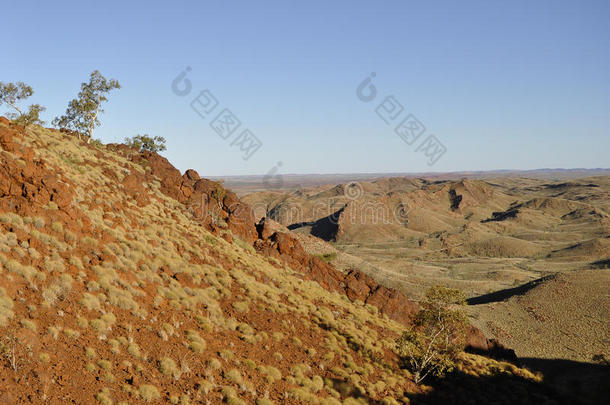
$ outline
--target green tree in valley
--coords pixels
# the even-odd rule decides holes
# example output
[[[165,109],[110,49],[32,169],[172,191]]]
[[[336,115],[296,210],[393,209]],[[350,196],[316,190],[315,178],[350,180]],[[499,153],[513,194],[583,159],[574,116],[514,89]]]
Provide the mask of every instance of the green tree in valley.
[[[26,99],[33,95],[33,91],[32,87],[22,82],[12,83],[6,83],[0,82],[0,105],[5,103],[16,111],[7,114],[8,118],[19,124],[26,126],[33,124],[43,125],[44,121],[40,120],[39,114],[45,110],[45,108],[36,103],[29,106],[27,111],[24,111],[18,106],[21,101]]]
[[[166,150],[165,142],[166,142],[165,138],[160,136],[156,136],[152,137],[147,134],[142,135],[137,135],[133,137],[129,138],[125,138],[125,143],[130,147],[136,149],[141,152],[145,151],[158,152]]]
[[[81,90],[78,95],[78,98],[71,100],[64,115],[53,120],[53,125],[57,127],[75,131],[79,134],[85,134],[88,138],[88,143],[92,138],[94,128],[100,126],[99,115],[105,111],[101,107],[103,103],[107,101],[107,94],[114,89],[119,89],[120,85],[118,81],[113,79],[107,80],[99,71],[95,70],[90,76],[89,82],[81,84]]]
[[[464,347],[467,319],[464,312],[453,307],[466,304],[464,294],[459,290],[436,286],[427,290],[425,298],[421,304],[421,308],[413,318],[412,326],[401,335],[396,341],[398,354],[405,365],[413,372],[414,380],[418,384],[429,375],[441,376],[454,368],[457,357]]]

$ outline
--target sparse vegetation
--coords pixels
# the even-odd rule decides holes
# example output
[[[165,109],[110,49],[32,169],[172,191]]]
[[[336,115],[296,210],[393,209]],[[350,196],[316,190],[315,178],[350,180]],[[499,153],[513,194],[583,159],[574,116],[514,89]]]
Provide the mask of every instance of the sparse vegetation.
[[[455,366],[456,360],[464,345],[466,318],[462,311],[452,309],[451,305],[464,305],[465,297],[461,291],[438,286],[430,288],[427,292],[421,308],[413,319],[413,326],[404,332],[397,340],[397,350],[399,355],[412,371],[415,383],[420,383],[430,374],[441,377],[446,371],[451,371]]]
[[[17,104],[33,95],[33,91],[32,87],[22,82],[12,83],[6,83],[0,82],[0,106],[5,103],[16,111],[13,113],[9,113],[8,116],[10,118],[20,125],[27,126],[34,124],[40,125],[44,125],[44,123],[40,118],[39,114],[47,109],[38,104],[33,104],[29,106],[27,111],[23,111]]]
[[[165,138],[160,136],[156,136],[152,137],[147,134],[142,135],[137,135],[133,137],[129,138],[125,138],[125,144],[130,147],[135,149],[141,152],[145,151],[156,152],[154,153],[160,152],[166,150],[165,142],[166,142]]]

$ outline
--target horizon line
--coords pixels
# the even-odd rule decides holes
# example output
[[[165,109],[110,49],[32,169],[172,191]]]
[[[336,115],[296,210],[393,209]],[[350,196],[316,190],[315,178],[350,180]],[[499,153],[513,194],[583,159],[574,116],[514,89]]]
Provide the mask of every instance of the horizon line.
[[[577,167],[575,168],[548,168],[526,169],[502,169],[480,170],[467,170],[445,171],[399,172],[342,172],[320,173],[282,173],[281,176],[333,176],[356,175],[409,175],[407,176],[457,174],[474,173],[472,174],[494,173],[527,172],[558,171],[606,171],[610,172],[610,167],[606,168],[599,167],[595,168],[589,168]],[[207,178],[232,177],[264,177],[268,174],[235,174],[231,175],[208,175]]]

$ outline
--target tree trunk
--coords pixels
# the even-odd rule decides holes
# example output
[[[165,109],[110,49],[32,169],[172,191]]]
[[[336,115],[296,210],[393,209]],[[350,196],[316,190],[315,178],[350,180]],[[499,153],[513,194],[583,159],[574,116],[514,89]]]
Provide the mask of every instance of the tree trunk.
[[[89,135],[87,142],[89,144],[92,138],[94,128],[97,117],[99,110],[99,100],[98,102],[98,106],[96,109],[91,121],[89,125],[88,135]]]
[[[12,103],[7,103],[12,107],[21,115],[23,115],[23,113],[16,105]]]
[[[414,377],[414,381],[417,385],[418,384],[421,382],[421,375],[420,371],[415,371],[413,377]]]

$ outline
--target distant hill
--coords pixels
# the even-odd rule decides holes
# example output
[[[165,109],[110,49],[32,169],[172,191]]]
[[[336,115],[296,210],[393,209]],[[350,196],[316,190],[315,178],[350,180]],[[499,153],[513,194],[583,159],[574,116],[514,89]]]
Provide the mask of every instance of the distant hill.
[[[472,179],[485,179],[501,177],[522,177],[535,179],[558,180],[566,180],[597,176],[610,176],[610,168],[545,169],[521,170],[463,171],[459,172],[426,172],[404,173],[349,173],[327,174],[280,174],[280,177],[267,177],[263,175],[225,176],[214,176],[209,178],[216,180],[222,180],[226,186],[241,195],[257,191],[272,189],[277,191],[289,190],[333,184],[378,180],[379,179],[399,177],[452,180],[465,178]]]
[[[576,261],[593,261],[606,258],[610,249],[610,176],[598,176],[566,181],[507,177],[482,180],[463,179],[457,180],[432,180],[420,178],[401,177],[304,188],[292,192],[266,191],[248,194],[242,198],[252,207],[256,217],[267,216],[292,230],[300,230],[340,244],[401,243],[411,246],[427,258],[476,256],[533,258],[537,257],[560,258]]]

